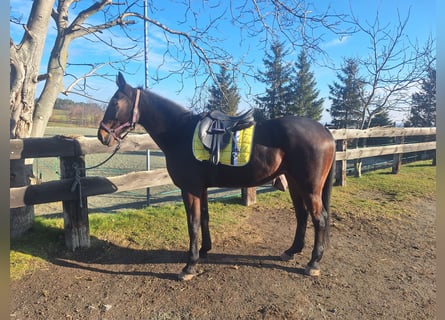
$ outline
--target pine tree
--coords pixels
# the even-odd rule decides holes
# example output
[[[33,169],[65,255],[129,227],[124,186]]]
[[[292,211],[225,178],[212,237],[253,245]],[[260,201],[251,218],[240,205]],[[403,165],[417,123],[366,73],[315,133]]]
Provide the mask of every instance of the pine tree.
[[[382,112],[377,114],[373,117],[372,118],[369,124],[369,127],[385,127],[394,126],[394,124],[391,120],[389,114],[390,113],[386,110]],[[395,142],[394,141],[393,138],[389,137],[376,137],[374,138],[362,139],[362,145],[365,146],[378,146],[387,145]]]
[[[240,97],[237,86],[225,67],[221,65],[220,73],[216,75],[218,83],[213,84],[209,89],[210,97],[205,108],[205,109],[209,111],[214,110],[218,110],[226,113],[231,115],[235,115],[237,113]]]
[[[382,127],[387,126],[392,126],[393,124],[393,123],[390,118],[388,110],[383,112],[376,115],[372,118],[370,123],[370,127],[376,127],[378,126]]]
[[[408,126],[419,127],[432,127],[436,126],[436,71],[433,67],[428,70],[428,78],[423,81],[422,83],[420,92],[414,93],[412,96],[412,103],[411,114],[409,120]]]
[[[318,99],[319,92],[316,88],[316,82],[314,78],[314,74],[310,71],[310,65],[307,59],[306,51],[302,50],[298,56],[298,60],[295,64],[296,71],[293,83],[293,94],[294,102],[288,107],[287,113],[299,116],[306,117],[319,121],[322,116],[324,98]]]
[[[257,97],[256,101],[258,108],[256,108],[255,113],[257,120],[264,119],[270,119],[280,117],[286,115],[288,106],[290,105],[292,100],[291,81],[292,65],[284,61],[284,58],[287,54],[282,43],[274,42],[271,46],[271,53],[266,53],[266,57],[263,61],[266,71],[259,71],[260,77],[259,75],[258,80],[266,84],[266,93],[262,96]]]
[[[359,70],[357,60],[350,58],[344,60],[344,65],[340,73],[336,74],[339,82],[334,82],[333,85],[329,85],[330,93],[329,99],[333,102],[329,111],[332,117],[334,126],[338,128],[358,128],[363,103],[361,98],[363,91],[363,81],[360,79],[358,74]]]

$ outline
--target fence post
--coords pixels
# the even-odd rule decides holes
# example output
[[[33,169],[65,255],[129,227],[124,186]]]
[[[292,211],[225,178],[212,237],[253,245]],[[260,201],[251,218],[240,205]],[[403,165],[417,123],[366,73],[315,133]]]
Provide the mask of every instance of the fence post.
[[[402,162],[402,158],[403,154],[401,153],[397,154],[394,154],[392,168],[392,174],[397,174],[399,173]],[[402,137],[395,137],[395,142],[398,144],[403,144],[405,139],[404,139],[403,135]]]
[[[242,201],[243,205],[248,206],[249,206],[256,203],[256,189],[255,187],[252,187],[248,188],[242,188],[241,191]]]
[[[338,186],[346,186],[347,166],[347,160],[345,159],[336,162],[335,179],[335,185]],[[346,152],[347,148],[347,142],[346,138],[341,140],[337,140],[336,145],[336,150],[342,152]]]
[[[88,214],[87,197],[81,197],[76,200],[66,201],[62,201],[63,207],[64,222],[65,244],[68,249],[74,251],[78,248],[86,248],[90,247],[90,240]],[[76,157],[60,157],[61,179],[73,179],[73,183],[72,192],[76,192],[81,196],[81,185],[75,185],[76,168],[80,169],[78,172],[80,177],[85,177],[85,157],[84,155]]]

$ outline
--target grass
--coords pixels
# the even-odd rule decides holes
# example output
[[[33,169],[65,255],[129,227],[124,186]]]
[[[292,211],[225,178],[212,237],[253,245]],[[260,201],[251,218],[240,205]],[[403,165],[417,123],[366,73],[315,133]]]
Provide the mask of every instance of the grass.
[[[334,187],[331,201],[333,213],[338,216],[351,215],[373,219],[383,216],[401,218],[405,215],[415,214],[413,207],[408,202],[417,198],[435,199],[436,188],[435,177],[436,167],[431,166],[430,160],[402,166],[401,172],[396,175],[390,174],[390,168],[364,174],[362,178],[348,177],[346,187]],[[125,210],[115,214],[94,213],[89,215],[90,235],[94,238],[110,242],[118,246],[129,246],[139,249],[170,249],[187,250],[187,225],[182,202],[135,210]],[[51,261],[51,257],[64,255],[63,218],[54,218],[36,217],[33,229],[23,236],[11,242],[10,259],[10,276],[13,281],[40,268],[44,268],[47,261]],[[211,233],[224,232],[245,221],[253,209],[242,205],[239,197],[209,203]],[[265,209],[270,210],[292,207],[288,192],[275,191],[258,194],[254,209],[259,210]]]
[[[422,161],[402,166],[401,172],[397,175],[391,174],[391,168],[379,170],[367,173],[361,178],[348,177],[346,186],[341,188],[334,188],[332,200],[332,211],[339,215],[352,214],[359,216],[367,216],[372,218],[376,216],[388,216],[397,217],[401,214],[414,214],[414,208],[406,204],[413,199],[435,199],[436,189],[436,167],[432,166],[430,161]]]
[[[90,217],[90,232],[92,236],[119,244],[126,243],[138,248],[168,249],[180,244],[182,239],[187,236],[187,228],[185,223],[185,214],[179,204],[162,206],[156,208],[150,207],[140,210],[127,210],[114,214],[92,214]]]
[[[17,280],[32,271],[32,270],[44,267],[48,260],[57,252],[63,248],[63,219],[46,219],[38,216],[35,220],[32,230],[17,239],[11,240],[10,261],[10,276],[11,280]]]

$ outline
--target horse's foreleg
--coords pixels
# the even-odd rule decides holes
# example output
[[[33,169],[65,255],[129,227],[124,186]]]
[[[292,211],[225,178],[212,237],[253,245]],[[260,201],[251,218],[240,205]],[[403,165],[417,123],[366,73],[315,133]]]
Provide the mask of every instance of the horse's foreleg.
[[[320,276],[320,268],[319,263],[323,255],[325,243],[325,234],[327,226],[327,213],[323,207],[322,203],[321,196],[314,196],[313,194],[308,202],[307,206],[311,215],[315,233],[314,238],[314,245],[311,258],[305,270],[305,274],[312,276]]]
[[[211,250],[211,240],[209,228],[209,223],[208,200],[208,196],[207,189],[205,189],[202,194],[201,199],[201,223],[202,241],[202,245],[200,250],[199,253],[200,258],[206,258],[207,256],[207,252]]]
[[[191,280],[196,273],[195,267],[199,259],[198,242],[199,230],[201,222],[201,202],[199,197],[195,196],[188,192],[182,191],[182,196],[187,216],[187,221],[189,238],[190,242],[188,256],[188,260],[186,266],[182,270],[182,271],[179,275],[179,280]]]

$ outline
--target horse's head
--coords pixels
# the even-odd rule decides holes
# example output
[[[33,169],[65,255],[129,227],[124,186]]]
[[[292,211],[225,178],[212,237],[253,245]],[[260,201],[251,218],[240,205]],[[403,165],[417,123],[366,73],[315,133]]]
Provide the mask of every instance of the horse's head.
[[[118,89],[110,100],[98,130],[98,139],[105,145],[110,146],[117,142],[119,143],[122,139],[124,139],[128,132],[134,128],[139,119],[139,104],[140,90],[133,88],[127,84],[122,74],[119,72],[116,79],[116,82]]]

